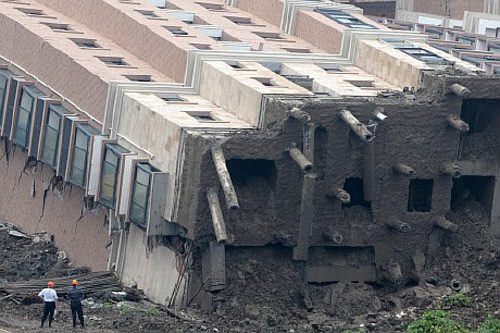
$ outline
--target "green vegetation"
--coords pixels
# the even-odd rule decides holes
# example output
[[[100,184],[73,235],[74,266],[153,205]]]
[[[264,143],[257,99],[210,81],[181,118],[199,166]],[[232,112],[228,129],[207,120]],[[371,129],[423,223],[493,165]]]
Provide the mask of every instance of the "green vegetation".
[[[450,319],[450,313],[443,310],[428,310],[420,318],[409,325],[405,333],[500,333],[500,320],[489,316],[484,323],[475,331],[468,330],[463,323],[457,320]]]
[[[446,308],[468,307],[473,304],[473,300],[471,297],[461,293],[457,293],[459,294],[452,295],[445,298],[443,302],[443,306]]]
[[[160,313],[160,311],[155,307],[151,307],[147,309],[146,313],[148,316],[155,317],[159,315]]]
[[[450,319],[448,312],[441,310],[429,310],[424,313],[421,318],[415,321],[409,325],[405,333],[469,333],[462,323],[458,321]]]
[[[488,317],[486,320],[479,328],[475,333],[499,333],[500,331],[500,320],[492,317]]]

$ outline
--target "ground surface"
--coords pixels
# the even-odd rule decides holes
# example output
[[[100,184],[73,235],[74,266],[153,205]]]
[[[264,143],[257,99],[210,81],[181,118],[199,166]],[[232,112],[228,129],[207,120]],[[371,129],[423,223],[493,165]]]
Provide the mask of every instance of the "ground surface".
[[[427,262],[419,283],[397,290],[360,283],[342,283],[326,286],[300,286],[298,275],[292,267],[274,267],[268,263],[265,256],[249,256],[228,265],[228,283],[224,303],[209,318],[195,309],[174,313],[145,301],[134,302],[114,300],[106,295],[89,301],[84,307],[88,327],[85,332],[283,332],[291,333],[314,332],[343,332],[348,329],[358,332],[376,332],[381,333],[404,332],[409,323],[416,319],[427,309],[446,309],[452,316],[465,322],[469,328],[476,329],[487,315],[500,316],[500,252],[499,241],[488,235],[488,219],[481,205],[473,200],[466,200],[447,217],[460,227],[457,233],[445,233],[443,247],[438,256]],[[66,274],[69,268],[63,254],[56,249],[51,242],[34,243],[32,239],[12,237],[4,229],[0,234],[0,277],[10,281],[31,279]],[[0,301],[0,327],[10,332],[49,332],[48,328],[40,331],[38,320],[43,304],[21,305],[5,299]],[[58,306],[59,313],[50,332],[68,332],[72,330],[68,302],[63,300]],[[459,281],[468,300],[465,305],[449,303],[460,294],[449,287],[452,280]]]

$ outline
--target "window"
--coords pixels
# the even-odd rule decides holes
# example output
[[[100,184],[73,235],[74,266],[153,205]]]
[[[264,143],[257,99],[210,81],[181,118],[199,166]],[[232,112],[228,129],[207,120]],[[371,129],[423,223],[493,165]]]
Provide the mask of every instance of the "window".
[[[259,82],[263,85],[267,87],[276,87],[277,85],[271,78],[261,77],[254,77],[253,79]]]
[[[187,36],[188,34],[187,32],[183,30],[179,27],[165,27],[169,32],[176,36]]]
[[[210,50],[212,49],[210,45],[206,44],[198,44],[192,43],[194,44],[189,44],[192,46],[196,48],[196,49],[203,50]]]
[[[191,111],[193,112],[185,112],[189,115],[199,121],[204,122],[209,122],[218,121],[212,116],[211,112],[195,111]]]
[[[29,138],[29,133],[31,125],[31,121],[32,113],[34,105],[34,97],[24,88],[21,93],[19,107],[15,132],[14,142],[24,147],[27,147]]]
[[[178,95],[176,94],[167,94],[163,95],[159,95],[160,98],[167,102],[175,103],[176,102],[186,102],[186,100]]]
[[[443,58],[425,49],[416,47],[402,47],[397,49],[419,60],[429,64],[449,64],[450,62]]]
[[[199,5],[209,10],[214,11],[225,11],[224,4],[218,3],[211,3],[197,2]]]
[[[3,110],[6,100],[6,94],[8,81],[7,72],[5,71],[0,70],[0,122],[2,121],[3,117]]]
[[[422,212],[430,212],[432,207],[433,179],[411,179],[410,184],[408,202],[408,206],[407,210],[411,212],[415,211]]]
[[[41,160],[54,168],[56,166],[57,152],[58,150],[60,133],[62,113],[58,109],[61,107],[51,105],[49,109],[48,115],[46,120],[46,124],[42,156]]]
[[[30,8],[16,8],[16,9],[29,16],[43,16],[45,15],[43,11],[38,9]]]
[[[350,28],[365,29],[378,29],[374,26],[366,23],[352,16],[351,14],[336,10],[324,8],[317,8],[314,10],[337,22],[345,26]]]
[[[466,45],[474,45],[475,43],[474,39],[472,38],[463,37],[459,37],[457,40],[463,44]]]
[[[254,23],[251,18],[247,17],[228,16],[225,16],[225,18],[226,18],[232,22],[239,25],[254,25]]]
[[[159,16],[152,11],[140,10],[135,10],[139,13],[149,18],[158,18]]]
[[[100,60],[109,66],[128,66],[128,63],[123,60],[123,58],[117,57],[96,57]]]
[[[262,38],[270,40],[283,40],[285,39],[280,33],[276,32],[255,32],[253,33]]]
[[[86,184],[87,168],[89,156],[90,141],[91,135],[97,135],[98,131],[92,127],[87,124],[78,124],[76,128],[74,140],[72,161],[71,166],[70,182],[75,185],[82,187],[85,187]]]
[[[105,206],[109,208],[114,209],[116,200],[116,188],[118,177],[120,161],[122,153],[129,152],[126,149],[116,144],[106,144],[105,149],[104,156],[104,160],[102,166],[101,176],[100,199],[101,203]]]
[[[136,82],[153,82],[150,75],[124,75],[128,80]]]
[[[42,24],[46,25],[47,26],[53,30],[55,32],[69,32],[74,31],[68,24],[54,23],[43,22]]]
[[[72,38],[71,39],[78,47],[86,49],[92,49],[101,48],[96,42],[94,39],[73,38]]]
[[[141,226],[146,226],[147,217],[148,213],[148,209],[149,195],[151,183],[151,173],[157,171],[148,163],[138,163],[136,167],[133,184],[131,203],[130,212],[130,220],[135,223]]]

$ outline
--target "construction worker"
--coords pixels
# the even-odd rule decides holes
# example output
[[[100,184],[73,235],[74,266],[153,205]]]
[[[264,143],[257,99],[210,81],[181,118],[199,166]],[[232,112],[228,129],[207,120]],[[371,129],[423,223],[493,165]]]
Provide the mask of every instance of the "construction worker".
[[[72,280],[72,289],[68,292],[68,296],[71,302],[71,308],[73,323],[73,328],[77,327],[76,326],[76,316],[78,313],[78,318],[80,322],[82,328],[85,327],[84,324],[84,319],[82,306],[81,301],[82,301],[84,296],[83,292],[78,286],[78,281],[76,280]]]
[[[48,316],[49,322],[49,329],[52,323],[56,306],[56,302],[58,298],[56,291],[54,289],[54,283],[50,281],[48,283],[48,287],[41,290],[38,296],[42,298],[44,302],[44,310],[43,315],[41,321],[41,326],[42,328]]]

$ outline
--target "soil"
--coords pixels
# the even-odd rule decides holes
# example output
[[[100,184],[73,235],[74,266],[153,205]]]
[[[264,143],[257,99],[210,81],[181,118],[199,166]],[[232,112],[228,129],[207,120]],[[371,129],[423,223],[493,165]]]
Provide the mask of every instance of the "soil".
[[[403,332],[407,325],[427,309],[442,308],[446,297],[458,293],[450,288],[451,280],[459,281],[461,288],[472,300],[471,305],[451,309],[454,316],[461,319],[471,328],[477,327],[487,315],[500,316],[500,241],[490,236],[488,232],[488,217],[480,203],[468,198],[448,214],[447,218],[459,226],[457,233],[445,232],[443,236],[443,246],[434,258],[427,258],[419,281],[411,280],[409,284],[398,290],[391,287],[362,283],[340,283],[325,285],[300,285],[301,267],[291,262],[289,266],[275,267],[268,258],[280,255],[289,256],[280,244],[259,251],[227,251],[227,285],[223,301],[214,313],[208,316],[194,307],[175,314],[170,310],[155,305],[145,300],[137,302],[111,300],[107,297],[86,301],[84,309],[88,326],[86,332],[283,332],[291,333],[306,332],[342,332],[348,329],[382,333]],[[33,242],[33,238],[19,238],[8,235],[9,228],[0,231],[0,250],[2,254],[0,265],[0,277],[12,281],[61,275],[75,269],[54,246],[52,241]],[[0,303],[0,327],[12,332],[44,332],[38,327],[42,304],[17,305],[4,298]],[[58,303],[58,314],[50,332],[67,332],[71,330],[69,304],[65,299]]]

